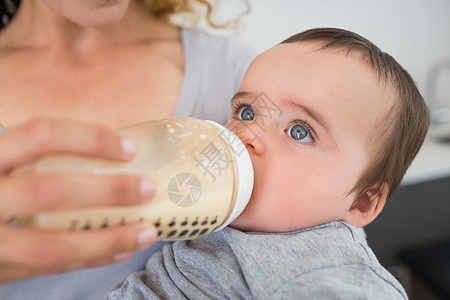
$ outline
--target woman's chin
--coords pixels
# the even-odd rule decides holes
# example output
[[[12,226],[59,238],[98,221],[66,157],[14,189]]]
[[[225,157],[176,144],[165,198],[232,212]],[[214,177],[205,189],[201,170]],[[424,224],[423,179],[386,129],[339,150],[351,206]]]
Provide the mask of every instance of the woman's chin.
[[[85,24],[81,24],[87,27],[98,29],[101,29],[111,27],[119,23],[123,17],[123,15],[115,14],[112,14],[108,15],[103,15],[92,20],[88,20]]]
[[[101,29],[101,28],[105,28],[113,26],[119,23],[123,19],[125,15],[128,7],[120,3],[122,5],[116,5],[104,7],[100,7],[93,10],[88,14],[82,17],[83,18],[75,21],[75,22],[82,26]]]

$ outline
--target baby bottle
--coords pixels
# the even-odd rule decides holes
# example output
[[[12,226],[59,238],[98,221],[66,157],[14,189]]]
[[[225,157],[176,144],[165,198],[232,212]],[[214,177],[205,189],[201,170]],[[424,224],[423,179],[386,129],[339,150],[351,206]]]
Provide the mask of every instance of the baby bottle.
[[[70,230],[74,231],[96,229],[136,222],[151,222],[158,228],[158,240],[177,240],[197,238],[221,229],[228,225],[243,211],[249,200],[253,186],[253,169],[249,155],[244,145],[236,135],[224,127],[212,121],[204,121],[192,118],[173,118],[146,122],[118,130],[121,134],[135,140],[138,146],[138,154],[132,162],[113,162],[104,160],[72,156],[47,156],[23,168],[16,173],[36,172],[36,173],[69,171],[74,172],[88,172],[98,174],[111,174],[128,173],[148,176],[155,182],[156,191],[153,199],[147,204],[128,207],[106,207],[42,213],[30,218],[19,219],[19,225],[32,226],[44,229]]]

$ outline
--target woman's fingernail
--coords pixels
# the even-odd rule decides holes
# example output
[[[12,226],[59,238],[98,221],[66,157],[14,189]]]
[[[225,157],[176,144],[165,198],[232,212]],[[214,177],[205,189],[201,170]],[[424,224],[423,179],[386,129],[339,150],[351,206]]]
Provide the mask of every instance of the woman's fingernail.
[[[138,239],[139,247],[140,249],[144,249],[150,246],[156,239],[156,234],[157,234],[155,229],[150,227],[146,227],[139,232]]]
[[[143,178],[140,183],[139,187],[141,198],[143,202],[147,202],[150,198],[151,199],[154,194],[155,190],[155,184],[150,180],[146,178]]]
[[[129,259],[133,254],[133,252],[124,252],[122,253],[118,253],[113,255],[113,259],[116,261],[123,261]]]
[[[137,144],[134,140],[127,138],[122,138],[121,142],[121,146],[124,153],[128,156],[134,156],[137,152]]]

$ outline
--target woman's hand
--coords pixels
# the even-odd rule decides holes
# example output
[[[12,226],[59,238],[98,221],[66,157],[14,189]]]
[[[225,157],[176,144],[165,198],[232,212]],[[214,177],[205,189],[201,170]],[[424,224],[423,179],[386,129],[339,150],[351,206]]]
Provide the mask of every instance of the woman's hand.
[[[25,176],[8,176],[13,169],[48,154],[73,154],[115,160],[131,160],[134,156],[137,149],[133,141],[124,138],[115,132],[98,126],[48,120],[35,120],[0,135],[0,282],[66,271],[81,268],[98,266],[124,260],[131,257],[133,251],[149,247],[156,239],[156,231],[153,226],[141,224],[127,225],[115,228],[80,232],[47,231],[30,228],[13,227],[8,223],[13,217],[27,216],[41,212],[92,206],[123,205],[135,205],[145,203],[154,195],[153,185],[148,179],[132,175],[119,175],[107,176],[71,174],[32,174]]]

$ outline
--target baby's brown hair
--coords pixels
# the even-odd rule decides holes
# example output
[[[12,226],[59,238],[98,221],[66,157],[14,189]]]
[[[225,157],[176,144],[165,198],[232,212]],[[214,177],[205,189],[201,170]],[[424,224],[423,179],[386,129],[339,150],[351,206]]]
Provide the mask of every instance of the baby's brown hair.
[[[387,199],[400,183],[407,169],[423,144],[429,125],[429,112],[426,104],[410,74],[390,55],[382,51],[374,44],[365,38],[353,32],[336,28],[316,28],[291,36],[280,44],[310,41],[318,42],[323,45],[317,50],[335,49],[342,50],[346,55],[355,54],[376,73],[380,83],[387,87],[393,96],[394,103],[383,117],[379,119],[371,134],[374,138],[368,141],[369,157],[369,162],[356,184],[349,194],[355,192],[356,196],[354,205],[358,202],[372,199],[386,188],[388,188]],[[380,99],[388,104],[392,102],[387,99]]]

